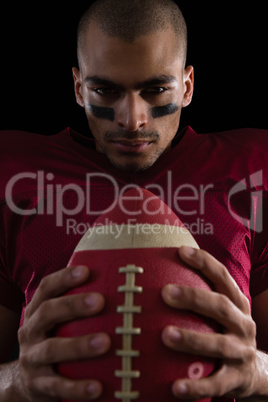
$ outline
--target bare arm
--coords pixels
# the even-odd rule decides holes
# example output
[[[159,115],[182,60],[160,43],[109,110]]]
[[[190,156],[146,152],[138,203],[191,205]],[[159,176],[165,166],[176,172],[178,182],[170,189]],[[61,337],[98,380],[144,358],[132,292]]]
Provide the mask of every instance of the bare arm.
[[[20,314],[14,312],[0,305],[0,329],[1,327],[0,336],[0,363],[3,363],[0,367],[0,400],[4,402],[12,401],[17,402],[23,402],[22,398],[16,393],[16,389],[18,389],[18,361],[7,364],[3,364],[6,360],[11,352],[14,346],[17,339],[17,333],[19,325],[20,319]]]
[[[3,402],[10,402],[12,399],[12,402],[28,402],[22,396],[19,390],[21,389],[19,378],[19,372],[18,368],[19,364],[17,361],[11,363],[0,365],[0,400]]]

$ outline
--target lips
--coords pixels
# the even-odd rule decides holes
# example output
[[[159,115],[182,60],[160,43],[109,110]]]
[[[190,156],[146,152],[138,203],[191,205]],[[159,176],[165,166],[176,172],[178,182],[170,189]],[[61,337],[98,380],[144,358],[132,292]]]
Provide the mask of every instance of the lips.
[[[145,151],[152,143],[152,141],[130,141],[122,140],[118,140],[116,141],[112,141],[112,143],[115,147],[117,149],[122,152],[129,153],[139,153]]]

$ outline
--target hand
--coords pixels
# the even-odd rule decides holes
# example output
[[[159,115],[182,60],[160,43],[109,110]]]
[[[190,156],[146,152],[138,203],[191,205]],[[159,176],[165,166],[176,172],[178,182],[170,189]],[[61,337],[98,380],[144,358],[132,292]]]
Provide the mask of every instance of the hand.
[[[215,292],[183,287],[175,285],[168,285],[163,289],[162,296],[165,302],[173,308],[188,310],[213,318],[225,328],[224,334],[203,334],[173,327],[166,327],[161,335],[165,345],[174,350],[185,352],[196,355],[213,357],[222,360],[221,368],[209,377],[198,381],[186,380],[177,380],[173,385],[172,392],[178,398],[195,400],[212,397],[219,397],[224,395],[234,398],[243,398],[254,394],[256,383],[258,354],[256,348],[256,326],[251,317],[251,310],[249,301],[242,293],[234,280],[223,265],[203,250],[193,250],[183,246],[179,251],[180,257],[190,266],[201,272],[214,286]]]
[[[51,402],[57,401],[61,398],[83,400],[96,399],[102,392],[102,387],[99,382],[92,380],[75,381],[59,376],[52,365],[56,363],[84,358],[92,358],[103,354],[110,348],[110,338],[105,334],[94,334],[76,338],[61,338],[49,337],[48,334],[57,324],[82,317],[90,316],[98,313],[103,309],[105,302],[103,296],[97,293],[60,296],[68,290],[83,283],[88,279],[89,271],[86,267],[69,267],[46,277],[42,280],[31,302],[25,312],[24,324],[19,331],[20,355],[19,361],[20,373],[21,393],[27,402]]]

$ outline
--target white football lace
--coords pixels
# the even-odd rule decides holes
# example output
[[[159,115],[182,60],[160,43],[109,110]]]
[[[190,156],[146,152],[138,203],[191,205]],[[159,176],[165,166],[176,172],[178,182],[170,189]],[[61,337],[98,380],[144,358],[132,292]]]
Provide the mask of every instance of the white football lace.
[[[115,392],[115,398],[120,399],[124,402],[130,402],[135,399],[139,398],[141,392],[132,390],[132,380],[140,377],[140,371],[134,370],[132,368],[132,359],[140,356],[140,351],[132,349],[132,339],[134,335],[141,335],[141,328],[134,328],[134,318],[133,314],[139,314],[143,311],[141,306],[135,306],[134,299],[135,294],[143,292],[143,288],[135,285],[136,274],[141,274],[144,272],[143,268],[132,265],[127,265],[128,266],[119,269],[119,274],[126,274],[126,282],[124,286],[118,287],[118,292],[125,293],[125,305],[117,307],[117,312],[123,315],[123,326],[115,328],[116,334],[122,335],[123,341],[122,350],[116,350],[116,356],[122,357],[122,370],[115,370],[115,376],[122,379],[122,390]]]

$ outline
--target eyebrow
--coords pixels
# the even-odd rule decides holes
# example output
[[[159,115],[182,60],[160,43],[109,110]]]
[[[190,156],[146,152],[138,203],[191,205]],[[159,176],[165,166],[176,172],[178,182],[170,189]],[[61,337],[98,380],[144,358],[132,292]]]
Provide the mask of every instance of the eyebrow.
[[[173,76],[162,75],[154,77],[153,77],[149,79],[142,82],[136,84],[134,88],[135,90],[141,89],[145,87],[160,85],[168,84],[176,81],[176,78]],[[89,76],[85,78],[85,82],[90,85],[101,85],[109,87],[114,87],[119,89],[123,89],[123,86],[112,81],[95,75],[96,76]]]

